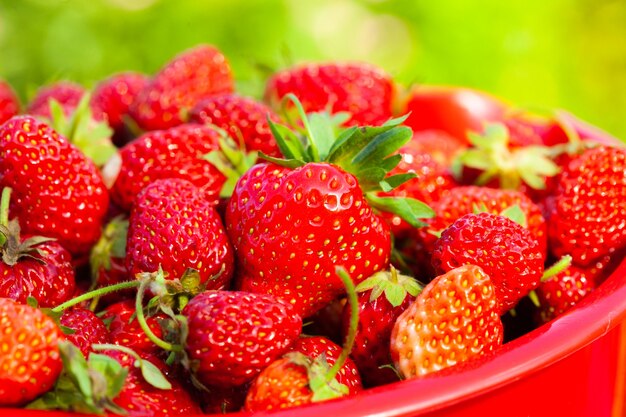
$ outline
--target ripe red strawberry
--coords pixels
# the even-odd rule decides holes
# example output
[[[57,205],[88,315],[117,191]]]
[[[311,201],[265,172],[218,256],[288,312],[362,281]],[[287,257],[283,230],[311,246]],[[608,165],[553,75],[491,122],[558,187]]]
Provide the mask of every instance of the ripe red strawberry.
[[[63,334],[51,318],[45,315],[39,310],[27,305],[19,304],[10,299],[0,298],[0,347],[0,406],[7,407],[22,406],[33,399],[51,389],[62,369],[62,363],[59,352],[58,342],[64,338]]]
[[[70,81],[60,81],[43,87],[38,90],[35,96],[28,105],[25,112],[29,115],[40,117],[49,120],[53,119],[50,110],[50,101],[55,100],[60,104],[66,116],[70,115],[78,105],[86,90],[82,86]]]
[[[34,297],[40,306],[47,307],[53,307],[72,298],[75,288],[75,275],[70,254],[58,243],[48,238],[36,236],[20,236],[20,227],[17,220],[8,221],[8,207],[11,192],[11,188],[5,188],[2,193],[2,212],[0,212],[0,253],[2,257],[0,264],[0,297],[9,298],[26,305],[28,297]]]
[[[306,366],[300,364],[288,357],[283,357],[273,362],[263,370],[253,382],[247,394],[244,405],[243,410],[247,412],[258,412],[284,409],[312,403],[314,394],[310,387],[309,372]]]
[[[328,365],[332,367],[339,358],[342,352],[342,347],[336,344],[327,338],[320,336],[303,336],[298,338],[292,347],[291,351],[301,353],[310,358],[314,359],[324,355]],[[361,378],[356,365],[352,359],[348,358],[336,376],[338,383],[345,385],[348,389],[348,394],[355,394],[363,390]]]
[[[379,194],[385,196],[411,197],[430,205],[441,198],[457,185],[448,168],[438,162],[428,153],[421,150],[423,146],[418,142],[412,140],[398,151],[402,156],[400,163],[391,171],[391,175],[413,173],[417,176],[388,192]],[[399,216],[385,213],[383,217],[387,220],[396,239],[401,238],[410,232],[412,226],[402,220]]]
[[[100,344],[109,343],[110,339],[108,330],[101,318],[88,309],[76,307],[64,312],[60,319],[60,324],[74,331],[70,334],[66,334],[66,339],[78,347],[84,356],[88,357],[89,353],[93,351],[92,344]]]
[[[15,93],[11,87],[6,81],[0,80],[0,125],[4,124],[3,123],[19,113],[19,107],[20,109],[19,101]]]
[[[132,137],[131,133],[126,129],[124,117],[128,115],[129,108],[134,101],[139,92],[148,84],[149,78],[144,74],[133,72],[123,72],[111,76],[99,82],[94,89],[90,101],[90,105],[94,114],[99,119],[107,121],[110,127],[114,130],[113,141],[117,146],[121,146],[128,142]]]
[[[110,339],[112,343],[128,347],[138,352],[158,353],[160,348],[150,341],[142,329],[136,317],[135,303],[134,300],[126,300],[112,304],[105,308],[100,316],[103,321],[107,324]],[[163,314],[159,314],[152,316],[146,318],[149,327],[156,336],[160,338],[162,335],[162,331],[160,321],[168,318]]]
[[[189,333],[185,342],[185,349],[194,366],[193,371],[196,378],[202,383],[209,386],[230,387],[241,385],[250,381],[264,368],[287,351],[301,332],[302,320],[291,305],[266,294],[256,294],[240,291],[236,292],[222,291],[206,291],[192,298],[181,312],[187,319]]]
[[[444,230],[441,236],[435,243],[432,260],[436,273],[445,273],[463,265],[470,264],[480,266],[490,278],[495,290],[500,316],[513,308],[519,299],[538,286],[543,273],[544,258],[540,252],[538,242],[526,228],[503,216],[486,213],[466,214]]]
[[[192,394],[184,385],[173,378],[167,377],[167,381],[170,385],[169,389],[157,388],[146,381],[139,368],[135,367],[136,359],[125,353],[118,351],[106,351],[107,355],[112,357],[128,370],[124,385],[119,394],[114,398],[114,402],[125,410],[128,417],[159,417],[189,415],[195,415],[203,413],[200,406]],[[167,373],[166,366],[155,356],[141,351],[140,356],[143,361],[148,361],[160,370],[163,374]]]
[[[338,358],[341,353],[341,347],[322,337],[300,337],[295,345],[292,352],[273,362],[257,376],[250,387],[244,405],[244,411],[255,412],[290,408],[338,397],[358,393],[362,388],[359,375],[353,362],[348,358],[335,378],[331,383],[325,384],[321,381]]]
[[[379,197],[366,191],[380,191],[383,183],[396,185],[397,176],[385,177],[398,159],[385,159],[410,139],[410,130],[390,124],[379,128],[352,128],[344,132],[338,139],[331,136],[332,130],[328,124],[324,127],[321,123],[329,121],[318,114],[317,136],[308,131],[306,148],[297,136],[286,131],[284,126],[274,126],[277,140],[286,160],[272,159],[272,163],[258,164],[243,174],[236,185],[226,210],[225,222],[228,234],[236,252],[238,265],[237,274],[239,288],[245,291],[273,294],[293,304],[303,317],[308,317],[345,292],[345,288],[335,271],[337,266],[343,266],[357,283],[388,265],[391,249],[390,233],[387,225],[374,211],[373,206],[381,210],[394,210],[406,220],[418,225],[418,217],[430,214],[429,209],[415,200]],[[306,122],[310,127],[312,119]]]
[[[113,158],[105,167],[103,171],[107,183],[111,185],[111,197],[123,209],[129,211],[138,193],[146,186],[157,179],[172,178],[183,178],[202,188],[208,196],[217,201],[220,190],[225,181],[224,175],[208,161],[203,159],[204,155],[219,149],[218,141],[219,135],[212,127],[193,124],[179,126],[166,130],[146,133],[125,146],[120,150],[117,158]]]
[[[276,122],[280,120],[277,114],[263,103],[235,94],[223,94],[207,98],[200,101],[190,111],[190,121],[198,123],[214,125],[225,131],[238,143],[244,144],[247,151],[259,151],[271,156],[280,157],[280,151],[267,122],[267,117]]]
[[[95,165],[74,146],[47,125],[29,116],[16,116],[0,127],[0,186],[13,188],[13,198],[11,202],[11,213],[19,219],[24,233],[42,235],[54,238],[73,255],[77,256],[88,252],[100,236],[102,222],[108,208],[109,196],[100,174]]]
[[[500,121],[504,116],[507,110],[507,105],[499,99],[484,92],[468,88],[443,86],[428,86],[420,85],[411,89],[404,98],[398,114],[410,114],[405,123],[415,132],[427,130],[440,130],[456,138],[463,143],[469,144],[467,134],[471,132],[482,133],[486,123]]]
[[[537,324],[544,324],[559,316],[574,306],[583,298],[594,290],[596,286],[591,273],[586,269],[572,265],[562,272],[542,283],[535,289],[539,303],[539,308],[536,317]]]
[[[234,263],[233,252],[220,217],[212,203],[201,190],[188,181],[180,179],[165,179],[155,181],[146,187],[139,195],[131,213],[127,241],[126,266],[132,276],[142,272],[156,272],[161,268],[171,279],[181,277],[189,267],[198,271],[200,280],[209,289],[220,289],[227,288],[233,273]]]
[[[386,366],[391,366],[389,343],[392,330],[398,317],[415,299],[421,288],[414,278],[398,274],[396,270],[378,272],[357,286],[359,310],[359,323],[354,346],[350,353],[366,386],[371,387],[398,381],[398,377],[394,371]],[[347,338],[350,321],[350,308],[347,304],[342,315],[342,334]]]
[[[453,136],[439,130],[424,130],[413,132],[413,136],[410,142],[411,146],[420,151],[430,154],[435,161],[444,166],[450,167],[455,159],[457,154],[468,146],[465,141],[461,141]]]
[[[570,162],[566,170],[561,174],[558,187],[549,216],[548,231],[551,251],[555,256],[571,255],[575,264],[585,266],[626,246],[626,169],[626,149],[617,147],[601,146],[588,150]]]
[[[355,177],[333,165],[322,163],[311,163],[292,170],[273,164],[263,163],[253,167],[240,178],[227,207],[226,224],[228,234],[237,253],[239,286],[241,290],[276,295],[292,303],[303,317],[307,317],[344,292],[344,287],[334,271],[337,264],[343,264],[355,280],[359,281],[386,267],[389,261],[391,245],[388,226],[372,210],[366,201]]]
[[[420,377],[459,364],[497,349],[502,343],[504,330],[500,318],[499,303],[496,297],[496,290],[489,277],[480,267],[473,265],[464,265],[439,276],[425,286],[422,292],[411,306],[401,314],[394,326],[391,337],[391,354],[397,368],[405,378]]]
[[[198,101],[209,96],[233,91],[234,83],[230,67],[224,55],[214,47],[206,45],[200,45],[181,53],[166,64],[137,96],[130,109],[130,113],[140,127],[146,130],[166,129],[183,123],[184,117],[181,113],[190,110]]]
[[[541,252],[545,255],[547,251],[547,240],[546,223],[539,206],[534,203],[525,195],[518,191],[475,186],[462,186],[453,189],[438,201],[432,204],[436,216],[428,220],[428,228],[417,230],[413,233],[417,240],[424,243],[426,250],[431,253],[436,236],[428,232],[441,232],[459,218],[467,214],[473,213],[478,209],[494,214],[499,214],[514,206],[518,206],[525,216],[528,229],[538,242]]]
[[[328,111],[331,113],[348,112],[350,116],[344,125],[351,126],[375,126],[380,125],[392,117],[392,103],[396,92],[392,78],[381,69],[362,63],[312,63],[285,69],[273,75],[267,82],[265,93],[265,98],[274,109],[281,109],[281,100],[290,92],[299,98],[306,112]]]

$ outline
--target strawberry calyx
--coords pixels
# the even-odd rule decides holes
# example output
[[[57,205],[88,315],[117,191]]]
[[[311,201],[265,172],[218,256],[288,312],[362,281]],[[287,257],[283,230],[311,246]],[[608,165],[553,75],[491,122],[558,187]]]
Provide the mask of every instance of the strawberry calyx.
[[[129,370],[109,355],[91,352],[87,359],[76,346],[67,341],[60,341],[58,346],[63,364],[63,371],[52,389],[30,404],[25,408],[41,410],[59,410],[90,414],[103,414],[109,412],[120,415],[126,415],[127,411],[115,403],[114,399],[118,396],[124,387]],[[159,369],[151,362],[143,359],[133,350],[123,346],[108,344],[92,344],[94,351],[119,351],[128,355],[135,360],[132,366],[139,368],[142,376],[146,382],[156,388],[166,390],[171,389],[171,384]]]
[[[91,110],[90,105],[91,93],[85,93],[69,117],[65,115],[63,108],[59,102],[53,99],[49,101],[52,128],[65,137],[68,141],[76,146],[98,166],[104,165],[117,151],[111,140],[113,132],[106,121],[100,121],[95,119]]]
[[[413,226],[418,227],[426,225],[418,219],[434,217],[432,209],[419,200],[403,197],[380,197],[375,194],[380,191],[388,192],[417,176],[413,172],[387,176],[403,158],[397,151],[412,138],[412,129],[401,125],[407,116],[393,119],[379,126],[350,127],[337,131],[337,123],[328,113],[322,112],[306,114],[299,100],[292,94],[287,94],[284,99],[291,101],[298,110],[303,127],[301,134],[285,126],[274,122],[268,119],[268,123],[284,158],[276,158],[261,153],[260,157],[275,164],[292,169],[303,166],[311,162],[323,162],[335,165],[355,176],[370,205],[377,210],[394,213]]]
[[[504,124],[498,123],[488,124],[483,134],[469,133],[467,137],[473,146],[461,152],[453,162],[452,171],[457,179],[461,179],[463,167],[474,168],[482,171],[475,182],[479,185],[484,185],[494,179],[498,179],[500,187],[506,189],[518,189],[523,182],[534,189],[546,189],[545,178],[555,176],[559,171],[559,167],[551,160],[554,150],[549,147],[533,145],[516,148],[510,148],[509,143],[510,137],[508,128]]]
[[[369,301],[374,301],[384,294],[388,302],[394,307],[400,306],[408,294],[416,297],[421,291],[423,286],[411,276],[400,274],[394,266],[390,266],[390,271],[378,271],[370,277],[359,283],[356,288],[357,294],[371,290]]]
[[[247,151],[242,137],[238,143],[224,130],[216,126],[211,125],[220,135],[218,141],[219,145],[219,149],[208,153],[202,157],[212,164],[227,178],[220,191],[220,197],[226,198],[231,196],[235,186],[240,177],[250,168],[255,164],[258,159],[258,152],[254,151]]]
[[[95,287],[99,272],[102,268],[108,272],[111,268],[111,259],[116,258],[123,259],[126,255],[126,245],[129,222],[123,215],[114,217],[104,228],[102,235],[90,252],[90,260],[92,284],[92,288],[96,288]]]
[[[9,187],[5,187],[2,191],[2,196],[0,202],[0,250],[3,262],[9,266],[13,266],[22,258],[29,258],[43,262],[44,254],[36,247],[43,243],[55,240],[51,238],[39,236],[32,236],[22,241],[20,233],[21,230],[17,219],[9,220],[9,213],[10,197],[13,190]]]

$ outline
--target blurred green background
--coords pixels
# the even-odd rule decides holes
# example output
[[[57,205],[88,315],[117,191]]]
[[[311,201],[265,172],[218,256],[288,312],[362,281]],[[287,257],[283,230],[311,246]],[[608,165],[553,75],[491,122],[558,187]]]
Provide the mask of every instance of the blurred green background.
[[[0,0],[0,78],[8,79],[25,101],[39,85],[62,78],[71,79],[89,86],[111,73],[129,69],[152,73],[175,54],[198,43],[211,43],[221,48],[231,61],[241,92],[259,96],[262,90],[264,75],[260,67],[276,68],[305,60],[355,59],[369,61],[384,68],[404,84],[417,83],[464,85],[485,90],[524,106],[564,108],[622,138],[626,137],[626,0],[408,0],[402,1],[368,0],[219,0]]]

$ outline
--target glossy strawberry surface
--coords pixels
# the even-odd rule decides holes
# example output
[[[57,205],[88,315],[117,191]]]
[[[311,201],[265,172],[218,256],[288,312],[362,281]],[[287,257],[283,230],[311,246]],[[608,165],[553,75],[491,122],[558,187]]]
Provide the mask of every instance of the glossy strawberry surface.
[[[503,342],[503,326],[500,320],[499,307],[495,289],[489,277],[481,268],[474,265],[467,265],[452,270],[437,277],[427,285],[411,306],[401,314],[394,326],[391,337],[391,354],[397,368],[405,378],[422,377],[431,373],[445,369],[497,349]]]
[[[559,256],[567,254],[572,256],[575,263],[585,266],[606,255],[620,250],[626,246],[626,166],[626,148],[601,146],[586,151],[577,158],[572,159],[567,168],[560,176],[558,188],[549,214],[548,231],[552,254]]]
[[[268,118],[275,122],[280,120],[279,116],[268,106],[253,99],[235,94],[221,94],[201,100],[190,110],[190,121],[200,123],[214,125],[228,133],[235,142],[244,145],[246,151],[259,151],[271,156],[279,157],[281,155],[277,144],[271,132],[268,122]]]
[[[0,125],[12,117],[18,114],[20,108],[19,101],[15,93],[11,87],[6,81],[0,80]]]
[[[104,170],[104,176],[111,185],[111,197],[122,208],[129,211],[138,193],[146,186],[155,180],[169,178],[183,178],[202,188],[207,195],[217,201],[221,187],[225,180],[224,175],[220,172],[209,162],[202,157],[207,154],[218,149],[218,134],[214,128],[197,124],[188,124],[165,130],[146,133],[120,149],[119,158],[112,160]]]
[[[60,320],[61,324],[74,332],[66,335],[66,339],[78,347],[87,359],[89,353],[93,351],[92,344],[104,344],[110,342],[109,332],[105,324],[100,317],[86,308],[76,307],[64,312]]]
[[[445,273],[463,265],[471,264],[481,267],[490,278],[496,294],[501,315],[513,307],[519,299],[538,286],[543,272],[544,260],[537,241],[526,228],[503,216],[486,213],[464,215],[446,229],[435,243],[432,259],[433,266],[438,273]]]
[[[293,170],[276,165],[264,163],[254,166],[241,177],[228,204],[226,214],[226,228],[237,255],[237,271],[238,287],[245,291],[273,294],[293,304],[299,314],[306,318],[344,292],[344,288],[335,271],[336,266],[343,266],[349,273],[353,280],[357,282],[386,267],[389,261],[391,245],[388,226],[371,210],[354,176],[333,165],[325,163],[310,163]]]
[[[234,264],[233,251],[220,217],[212,203],[201,190],[188,181],[179,179],[162,179],[154,182],[147,186],[139,195],[130,216],[126,250],[126,265],[131,276],[144,272],[156,272],[160,268],[172,279],[181,278],[187,269],[191,268],[198,271],[201,283],[205,283],[208,289],[220,289],[227,288],[233,273]]]
[[[185,348],[191,360],[196,363],[194,370],[195,375],[203,384],[230,387],[241,385],[250,381],[264,368],[288,350],[300,333],[303,321],[290,304],[280,301],[271,295],[240,292],[216,291],[206,291],[195,297],[187,304],[182,313],[187,319],[189,330]]]
[[[11,202],[11,215],[19,218],[23,233],[36,234],[54,238],[74,256],[87,253],[100,236],[102,223],[108,207],[109,195],[98,170],[92,161],[86,157],[73,145],[47,125],[29,116],[16,116],[0,127],[0,187],[9,186],[13,188],[13,196]]]
[[[199,45],[180,54],[167,63],[151,80],[147,86],[140,92],[131,107],[130,113],[140,127],[146,130],[166,129],[183,123],[182,111],[189,111],[200,99],[216,94],[230,92],[234,89],[234,81],[228,61],[225,57],[217,48],[207,45]]]
[[[58,342],[63,339],[63,334],[51,318],[45,315],[41,311],[29,306],[17,303],[10,299],[0,298],[0,344],[1,348],[0,353],[0,407],[23,406],[51,388],[63,368],[58,346]]]
[[[79,103],[81,98],[86,92],[85,88],[76,83],[68,81],[61,81],[40,88],[28,105],[25,112],[30,115],[51,119],[52,115],[50,111],[50,101],[55,100],[60,104],[66,116],[72,113]]]
[[[380,125],[392,117],[392,103],[394,95],[394,86],[390,76],[380,69],[368,64],[356,63],[312,63],[285,69],[278,72],[269,79],[266,86],[265,97],[276,109],[280,108],[282,98],[289,93],[295,94],[299,98],[306,112],[328,111],[332,113],[347,112],[350,116],[346,124],[351,126]]]

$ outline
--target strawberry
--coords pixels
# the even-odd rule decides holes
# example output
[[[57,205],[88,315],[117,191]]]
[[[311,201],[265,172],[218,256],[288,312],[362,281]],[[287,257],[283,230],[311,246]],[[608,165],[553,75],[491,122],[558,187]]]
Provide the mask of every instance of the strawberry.
[[[378,272],[361,283],[357,286],[359,310],[359,323],[354,346],[350,354],[357,367],[365,385],[369,387],[387,384],[399,380],[393,369],[384,366],[390,366],[391,360],[389,349],[389,341],[393,327],[398,317],[415,299],[421,288],[417,282],[411,277],[398,274],[392,267],[391,271],[384,271]],[[345,306],[342,316],[342,333],[347,337],[350,320],[350,312],[349,305]]]
[[[4,124],[3,123],[19,113],[20,106],[19,101],[15,93],[11,87],[6,81],[0,80],[0,125]]]
[[[226,208],[225,225],[236,253],[238,288],[245,291],[273,294],[293,304],[303,317],[308,317],[344,293],[344,287],[335,273],[336,266],[344,266],[356,283],[388,266],[391,249],[389,227],[373,210],[395,210],[414,225],[421,224],[416,218],[430,214],[429,208],[415,200],[379,197],[367,191],[380,191],[383,183],[387,190],[413,175],[385,177],[400,158],[385,158],[411,138],[408,129],[391,124],[378,128],[351,128],[335,138],[327,116],[317,113],[310,120],[302,116],[307,127],[306,145],[284,126],[271,125],[286,160],[271,158],[271,162],[258,164],[247,171],[238,181]]]
[[[527,229],[507,217],[486,213],[464,215],[444,230],[440,238],[436,241],[432,257],[432,263],[437,273],[445,273],[463,265],[471,264],[481,267],[490,278],[494,287],[500,316],[512,308],[519,300],[538,285],[543,273],[544,258],[540,251],[538,242]]]
[[[445,86],[431,86],[419,85],[412,88],[403,98],[398,114],[410,114],[405,122],[415,133],[427,130],[438,130],[454,137],[462,143],[469,144],[467,135],[471,132],[478,133],[482,132],[486,123],[501,121],[508,109],[507,104],[495,97],[485,92],[469,88]]]
[[[172,378],[166,378],[165,382],[169,384],[169,388],[156,387],[146,381],[143,372],[136,365],[136,359],[126,353],[118,351],[106,351],[107,355],[112,357],[129,371],[120,393],[114,399],[115,403],[127,412],[128,417],[159,417],[202,414],[202,411],[199,404],[191,393],[179,382]],[[143,362],[149,362],[163,373],[167,372],[164,364],[155,356],[143,352],[139,354]]]
[[[451,166],[457,154],[468,146],[465,141],[460,141],[456,138],[440,130],[423,130],[421,131],[414,131],[409,145],[419,151],[430,154],[433,159],[440,164],[447,167]]]
[[[42,307],[53,307],[71,298],[75,288],[75,275],[71,260],[71,255],[60,245],[51,239],[38,236],[20,236],[20,227],[17,220],[8,221],[8,210],[11,188],[4,188],[2,194],[2,204],[0,210],[0,253],[2,257],[0,264],[0,296],[11,299],[26,305],[28,297],[34,297]]]
[[[274,74],[266,83],[265,98],[274,109],[280,109],[282,99],[290,93],[298,97],[306,112],[317,112],[326,110],[333,114],[346,111],[350,116],[344,125],[349,126],[376,126],[382,124],[392,117],[392,103],[395,93],[395,88],[391,77],[382,70],[371,65],[362,63],[312,63],[286,69]]]
[[[303,354],[313,360],[323,356],[328,365],[332,367],[339,359],[342,352],[342,347],[322,336],[302,336],[296,340],[291,350]],[[356,365],[352,359],[348,358],[339,370],[336,376],[337,382],[347,387],[349,394],[355,394],[363,390],[361,378]]]
[[[455,180],[447,168],[439,163],[428,153],[421,150],[423,146],[419,142],[412,140],[400,149],[399,153],[403,156],[400,162],[391,172],[392,176],[407,173],[414,173],[416,176],[389,192],[379,194],[382,196],[411,197],[430,205],[445,195],[457,185]],[[384,218],[389,222],[393,233],[396,238],[403,238],[413,227],[396,215],[384,214]]]
[[[456,365],[498,349],[503,340],[503,326],[499,316],[499,303],[496,297],[496,290],[489,277],[480,267],[473,265],[463,265],[437,277],[426,285],[413,304],[400,315],[393,328],[391,338],[391,355],[397,368],[405,378],[421,377]]]
[[[486,211],[493,214],[500,214],[517,205],[525,216],[527,226],[534,238],[538,241],[541,252],[545,255],[547,251],[547,225],[539,206],[534,203],[525,195],[518,191],[475,186],[463,186],[454,188],[432,206],[436,214],[433,218],[428,220],[428,228],[416,230],[413,235],[418,241],[423,242],[427,251],[431,253],[436,236],[431,233],[439,233],[461,217],[467,214],[474,213],[477,209]]]
[[[135,304],[134,300],[126,300],[112,304],[105,308],[100,316],[102,320],[106,323],[108,328],[110,341],[115,344],[128,347],[139,352],[156,353],[160,350],[145,334],[136,318]],[[167,318],[162,313],[146,318],[149,327],[157,337],[161,337],[162,333],[160,322]]]
[[[187,318],[188,334],[185,343],[185,349],[193,366],[194,375],[201,383],[209,386],[232,387],[244,384],[250,381],[264,368],[287,351],[301,332],[302,320],[291,305],[266,294],[255,294],[242,291],[235,292],[221,291],[206,291],[192,298],[182,311],[182,315]]]
[[[69,116],[77,106],[86,91],[81,85],[68,81],[60,81],[40,88],[28,105],[25,112],[29,115],[40,117],[49,121],[52,117],[50,109],[50,103],[53,99],[60,104],[66,116]]]
[[[114,130],[113,141],[116,145],[121,146],[128,142],[132,137],[125,124],[124,118],[128,115],[129,108],[134,101],[139,92],[148,84],[149,78],[144,74],[133,72],[123,72],[111,76],[99,82],[94,89],[90,101],[90,105],[94,114],[98,119],[107,121],[110,127]]]
[[[172,278],[180,278],[189,267],[198,271],[200,282],[210,289],[218,289],[227,288],[233,273],[234,262],[232,249],[220,218],[211,201],[207,199],[205,193],[190,182],[180,179],[162,179],[149,184],[139,195],[131,213],[127,241],[126,265],[131,276],[143,272],[154,272],[161,269]]]
[[[102,222],[108,208],[109,196],[96,166],[73,145],[47,125],[29,116],[16,116],[0,127],[0,186],[13,188],[13,198],[11,204],[12,214],[19,218],[24,232],[30,234],[39,234],[55,239],[74,256],[87,253],[100,236]]]
[[[244,411],[255,412],[289,408],[356,393],[361,390],[361,382],[356,368],[349,358],[334,379],[329,383],[323,380],[339,356],[342,348],[322,337],[302,337],[294,347],[294,351],[273,362],[261,372],[253,382],[248,392],[244,405]]]
[[[295,407],[313,402],[314,393],[310,387],[309,369],[313,367],[311,361],[302,364],[289,357],[284,357],[273,362],[263,370],[253,382],[247,394],[244,405],[243,410],[247,412],[261,412]]]
[[[219,149],[218,141],[219,135],[212,127],[192,124],[175,127],[167,130],[150,132],[143,135],[121,148],[117,157],[112,158],[103,170],[104,177],[111,188],[111,194],[113,201],[123,209],[129,211],[138,193],[146,186],[157,179],[172,178],[182,178],[192,182],[203,189],[207,195],[217,201],[220,190],[225,181],[224,175],[208,161],[202,158],[208,153]]]
[[[165,65],[139,93],[130,108],[130,114],[143,130],[154,130],[165,129],[176,126],[182,123],[184,119],[182,112],[190,110],[198,101],[209,96],[233,91],[234,83],[230,67],[224,55],[214,47],[206,45],[199,45],[178,55]]]
[[[66,328],[74,332],[65,335],[67,340],[77,346],[85,357],[88,357],[89,353],[93,351],[92,344],[102,344],[109,343],[109,332],[102,319],[91,311],[87,309],[79,307],[75,307],[64,312],[60,319],[60,324]]]
[[[276,123],[281,119],[267,106],[250,98],[244,97],[234,94],[222,94],[204,99],[197,103],[190,111],[190,121],[203,124],[209,124],[217,127],[227,132],[235,141],[244,145],[247,151],[259,151],[271,156],[280,157],[280,151],[272,134],[267,121],[268,117]]]
[[[19,304],[10,299],[0,298],[0,322],[2,329],[0,333],[0,386],[0,406],[7,407],[22,406],[33,399],[51,389],[62,369],[62,365],[58,345],[59,341],[63,339],[63,333],[50,317],[46,316],[39,310],[27,305]]]
[[[551,251],[556,256],[571,255],[575,264],[582,266],[586,266],[603,257],[626,247],[626,201],[623,197],[626,193],[626,149],[619,147],[600,146],[586,151],[578,157],[573,159],[561,175],[549,216],[548,231]]]
[[[574,306],[583,298],[594,290],[596,285],[591,273],[586,269],[572,265],[562,272],[540,284],[535,290],[539,303],[539,307],[536,317],[537,324],[544,324],[559,316]]]

